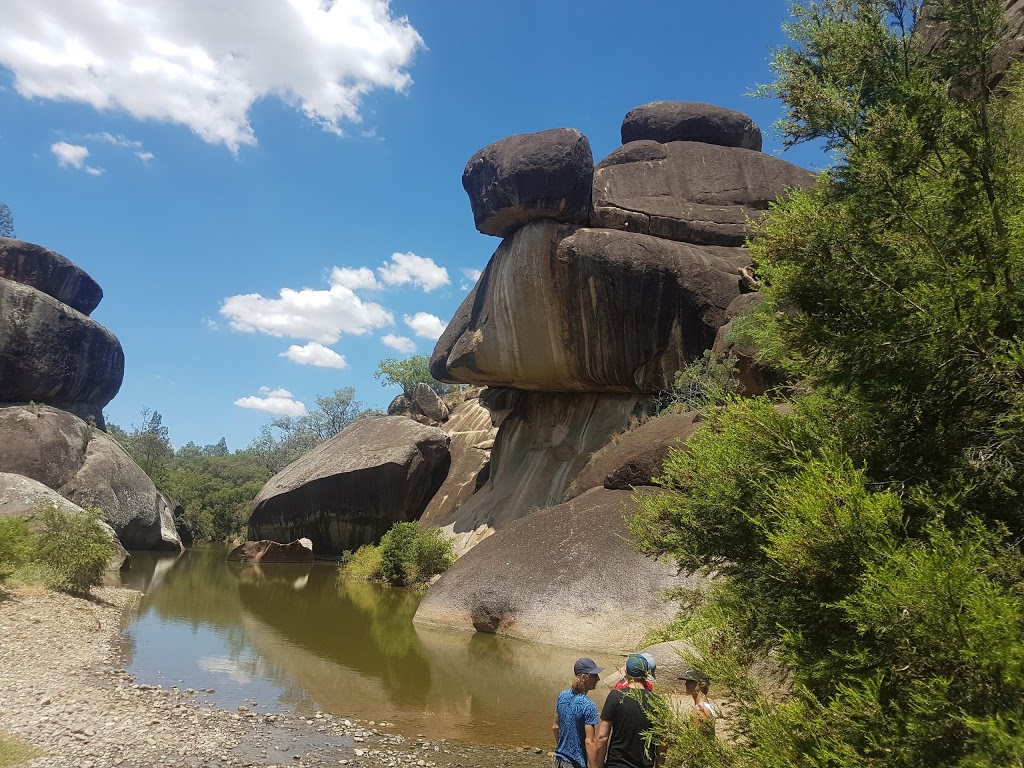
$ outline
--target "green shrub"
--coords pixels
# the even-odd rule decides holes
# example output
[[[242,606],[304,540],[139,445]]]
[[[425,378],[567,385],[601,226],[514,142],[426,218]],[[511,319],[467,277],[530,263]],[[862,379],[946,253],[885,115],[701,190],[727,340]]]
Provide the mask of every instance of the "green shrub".
[[[723,404],[730,396],[739,392],[739,383],[736,371],[737,360],[733,357],[712,354],[710,350],[705,350],[703,356],[694,360],[684,369],[675,373],[673,389],[667,395],[663,411],[678,412]]]
[[[437,526],[424,531],[414,522],[402,522],[394,525],[381,539],[379,546],[364,545],[354,553],[345,553],[339,564],[339,578],[372,581],[382,581],[395,586],[422,584],[434,576],[447,570],[454,562],[453,541]]]
[[[381,554],[379,548],[371,544],[360,547],[355,553],[347,552],[339,564],[339,577],[367,581],[376,581],[382,579],[381,567],[382,563]]]
[[[115,553],[115,546],[108,533],[102,528],[103,516],[102,511],[91,507],[86,509],[84,514],[71,513],[60,509],[52,504],[44,504],[37,512],[35,518],[41,529],[38,536],[33,537],[32,560],[48,573],[47,586],[75,593],[87,593],[91,587],[101,583],[106,564]]]
[[[0,582],[2,582],[30,559],[32,546],[27,522],[17,518],[0,517]]]
[[[397,523],[381,538],[380,549],[382,562],[381,571],[384,578],[390,584],[400,586],[407,584],[411,580],[416,541],[419,535],[419,529],[416,523],[409,522]]]
[[[444,572],[455,562],[456,557],[453,551],[454,542],[438,527],[432,527],[419,534],[414,543],[413,550],[412,574],[414,581],[421,582],[429,580],[433,576]]]

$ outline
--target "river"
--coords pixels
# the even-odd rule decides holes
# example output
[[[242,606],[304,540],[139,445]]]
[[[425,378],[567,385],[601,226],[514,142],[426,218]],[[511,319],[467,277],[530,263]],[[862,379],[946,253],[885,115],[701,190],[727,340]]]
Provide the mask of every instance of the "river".
[[[122,643],[124,667],[141,683],[211,691],[200,696],[223,707],[313,715],[316,711],[392,723],[403,734],[495,745],[552,747],[551,721],[556,694],[568,685],[579,650],[526,643],[480,633],[460,633],[421,628],[411,622],[420,598],[408,591],[359,582],[337,581],[335,563],[246,565],[226,562],[224,547],[198,546],[176,555],[132,551],[132,570],[120,573],[120,583],[145,593],[127,619]],[[590,652],[599,664],[613,669],[621,658]],[[600,707],[607,689],[601,687],[592,694]]]

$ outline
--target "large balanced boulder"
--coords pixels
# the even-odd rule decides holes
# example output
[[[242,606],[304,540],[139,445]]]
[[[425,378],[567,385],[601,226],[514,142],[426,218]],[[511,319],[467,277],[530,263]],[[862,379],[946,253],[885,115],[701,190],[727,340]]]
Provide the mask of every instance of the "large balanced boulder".
[[[449,437],[441,430],[398,415],[359,420],[270,479],[255,498],[248,523],[249,538],[287,542],[302,538],[310,538],[317,553],[338,554],[378,540],[394,523],[417,520],[446,477],[450,466]]]
[[[414,418],[425,419],[426,423],[441,424],[447,421],[450,417],[449,408],[433,388],[422,382],[415,386],[409,405],[409,412]]]
[[[102,425],[102,409],[118,392],[124,375],[124,355],[120,344],[114,335],[90,318],[37,289],[0,277],[0,402],[41,402],[60,407],[70,404],[88,405],[96,422]],[[67,408],[85,416],[83,409]]]
[[[655,393],[671,388],[675,373],[711,346],[729,304],[740,294],[741,272],[751,261],[745,249],[692,245],[629,232],[576,227],[545,221],[529,223],[504,240],[438,341],[431,362],[431,374],[439,380],[553,392]]]
[[[15,517],[29,522],[30,526],[37,523],[42,512],[49,507],[71,515],[86,515],[85,510],[36,480],[17,474],[0,471],[0,517]],[[124,549],[110,525],[104,522],[100,524],[116,549],[106,566],[106,570],[116,570],[127,569],[130,558],[129,553]]]
[[[7,405],[0,408],[0,471],[22,475],[40,482],[81,507],[93,506],[102,510],[106,520],[126,548],[181,551],[182,546],[174,526],[173,509],[145,473],[114,440],[101,430],[66,411],[46,406],[25,406]]]
[[[419,625],[495,633],[530,641],[581,648],[630,651],[639,646],[650,628],[672,619],[676,607],[662,597],[664,590],[685,585],[696,589],[703,583],[700,577],[680,577],[671,565],[640,556],[629,547],[624,516],[633,509],[632,492],[595,489],[567,503],[534,512],[501,529],[465,554],[426,593],[413,620]]]
[[[286,544],[265,540],[244,542],[230,551],[225,560],[252,563],[312,563],[314,559],[313,545],[309,539],[304,538]]]
[[[809,186],[813,179],[810,172],[782,159],[748,150],[691,141],[675,141],[667,144],[644,140],[630,143],[613,152],[598,164],[594,176],[592,225],[641,233],[690,243],[735,246],[742,246],[751,233],[750,223],[758,220],[773,202],[791,188]]]
[[[481,149],[468,162],[463,175],[463,186],[469,197],[477,229],[482,233],[504,237],[528,221],[545,218],[565,222],[586,223],[589,217],[593,167],[593,158],[588,139],[577,130],[562,128],[508,137]]]
[[[29,286],[50,296],[85,315],[89,315],[99,304],[103,296],[102,289],[86,272],[62,255],[38,245],[10,238],[0,237],[0,277]]]
[[[760,129],[750,117],[740,112],[719,106],[697,102],[675,101],[658,101],[636,107],[629,111],[623,121],[621,128],[622,143],[647,140],[663,143],[681,141],[698,142],[746,149],[759,152],[762,147],[762,138]]]

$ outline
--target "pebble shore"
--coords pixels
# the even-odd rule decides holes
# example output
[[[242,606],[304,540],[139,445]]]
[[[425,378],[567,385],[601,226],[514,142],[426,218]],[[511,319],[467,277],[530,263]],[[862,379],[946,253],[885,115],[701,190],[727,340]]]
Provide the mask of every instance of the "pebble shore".
[[[201,691],[140,685],[121,669],[116,649],[123,614],[139,596],[133,590],[107,587],[94,589],[89,599],[59,593],[18,590],[0,593],[0,730],[34,747],[42,755],[26,764],[27,768],[187,768],[290,766],[345,766],[355,768],[544,768],[552,763],[543,750],[504,748],[433,740],[401,733],[400,723],[364,721],[321,713],[309,718],[279,713],[226,710],[202,701]]]

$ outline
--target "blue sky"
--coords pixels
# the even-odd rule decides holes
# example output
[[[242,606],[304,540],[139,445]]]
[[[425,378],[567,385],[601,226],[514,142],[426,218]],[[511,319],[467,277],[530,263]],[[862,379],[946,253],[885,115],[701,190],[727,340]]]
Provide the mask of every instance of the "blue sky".
[[[379,359],[427,353],[500,241],[476,232],[460,176],[466,161],[480,148],[505,136],[557,127],[576,127],[589,138],[596,162],[619,146],[620,121],[631,107],[661,99],[710,102],[750,113],[765,132],[765,152],[782,152],[769,127],[780,114],[780,104],[744,95],[770,78],[769,51],[783,43],[784,0],[605,2],[518,2],[328,0],[36,0],[9,4],[0,33],[0,198],[12,210],[18,237],[54,249],[76,262],[101,284],[105,297],[93,316],[119,337],[126,355],[125,383],[105,411],[113,422],[128,427],[146,406],[162,413],[174,444],[227,442],[232,449],[245,447],[276,414],[314,406],[316,396],[350,385],[366,404],[384,408],[397,393],[372,378]],[[826,159],[812,146],[782,155],[804,167],[820,167]]]

